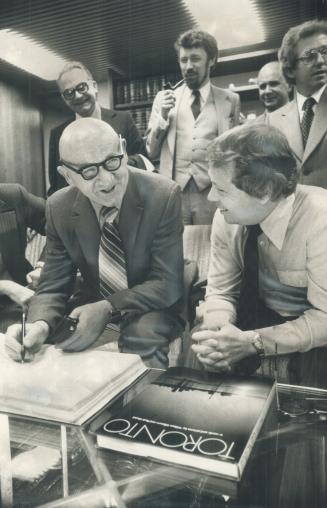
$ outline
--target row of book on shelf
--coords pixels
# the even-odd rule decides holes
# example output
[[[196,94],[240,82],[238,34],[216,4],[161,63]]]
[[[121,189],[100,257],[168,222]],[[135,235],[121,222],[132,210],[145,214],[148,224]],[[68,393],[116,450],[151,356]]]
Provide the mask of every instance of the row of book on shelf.
[[[177,74],[165,74],[159,76],[128,80],[116,80],[114,83],[114,100],[116,107],[119,105],[128,104],[137,102],[152,101],[157,93],[161,90],[163,90],[165,85],[169,82],[173,83],[177,82],[181,77]]]
[[[144,136],[147,130],[152,106],[150,105],[148,106],[144,106],[140,108],[136,108],[132,109],[129,110],[132,116],[138,130],[142,136]]]

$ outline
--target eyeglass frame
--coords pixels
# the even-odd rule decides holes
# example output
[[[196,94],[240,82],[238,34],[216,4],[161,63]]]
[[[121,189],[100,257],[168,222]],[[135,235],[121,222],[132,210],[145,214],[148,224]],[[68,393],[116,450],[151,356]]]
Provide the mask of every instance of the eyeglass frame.
[[[88,181],[92,180],[98,176],[100,167],[101,167],[106,171],[111,172],[109,173],[116,172],[121,166],[122,160],[125,154],[124,153],[122,139],[121,135],[119,133],[120,150],[121,154],[116,155],[112,155],[108,157],[99,163],[95,163],[84,165],[81,168],[77,169],[65,161],[60,159],[59,164],[66,167],[74,172],[80,176],[85,180]],[[119,161],[117,168],[113,169],[109,169],[103,165],[107,162],[114,159],[118,159]],[[89,178],[82,174],[84,170],[91,167],[95,167],[97,172],[91,177]]]
[[[302,61],[304,65],[305,65],[309,66],[317,61],[318,54],[319,54],[323,57],[326,62],[327,60],[327,45],[323,45],[318,48],[313,48],[309,50],[306,51],[303,56],[296,58],[296,62]],[[314,59],[313,57],[314,54]]]
[[[89,80],[78,83],[75,87],[69,88],[63,91],[61,94],[64,99],[69,101],[70,100],[74,99],[76,94],[76,90],[79,93],[84,95],[85,94],[88,92],[90,87],[88,83],[90,82],[94,83],[94,81],[90,79]],[[85,88],[86,86],[85,90],[82,91],[78,90],[78,86],[79,88],[82,84]],[[66,95],[64,94],[69,93],[74,94],[69,97],[64,96]]]

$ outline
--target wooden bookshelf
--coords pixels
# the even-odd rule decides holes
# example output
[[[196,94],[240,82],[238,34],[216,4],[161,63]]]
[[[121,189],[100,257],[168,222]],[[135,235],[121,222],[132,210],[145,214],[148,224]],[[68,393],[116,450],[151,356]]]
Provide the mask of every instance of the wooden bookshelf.
[[[164,85],[169,82],[173,84],[180,80],[180,74],[164,74],[159,76],[152,76],[136,79],[118,79],[113,81],[114,95],[114,108],[118,110],[129,110],[133,118],[136,125],[142,136],[145,134],[150,116],[154,98],[159,91],[164,89]]]

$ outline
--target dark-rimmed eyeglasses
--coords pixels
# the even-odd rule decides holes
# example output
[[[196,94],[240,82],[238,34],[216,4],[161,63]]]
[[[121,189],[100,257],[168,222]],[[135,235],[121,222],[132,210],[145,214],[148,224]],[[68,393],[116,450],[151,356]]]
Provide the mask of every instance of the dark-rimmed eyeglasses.
[[[86,82],[82,82],[72,88],[69,88],[63,91],[62,94],[63,98],[67,100],[72,100],[75,96],[77,91],[80,94],[86,94],[89,90],[89,84]]]
[[[85,180],[92,180],[98,175],[100,167],[107,171],[111,172],[115,172],[120,168],[122,160],[124,156],[121,136],[119,135],[120,144],[120,148],[121,154],[117,155],[112,155],[108,157],[101,162],[84,165],[78,169],[71,165],[67,162],[63,160],[59,160],[59,165],[64,166],[76,173],[80,175]]]
[[[318,48],[314,48],[307,51],[300,57],[296,59],[297,63],[299,61],[303,62],[304,65],[310,65],[316,62],[318,58],[318,55],[321,55],[324,59],[326,62],[327,58],[327,45],[325,45]]]

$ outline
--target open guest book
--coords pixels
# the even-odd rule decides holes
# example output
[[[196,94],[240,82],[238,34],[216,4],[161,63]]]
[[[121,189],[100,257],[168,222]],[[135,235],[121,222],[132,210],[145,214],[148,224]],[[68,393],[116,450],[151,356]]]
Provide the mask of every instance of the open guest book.
[[[3,337],[0,333],[0,411],[50,420],[65,423],[81,425],[106,405],[148,370],[138,355],[115,353],[103,350],[91,350],[79,353],[65,353],[61,350],[54,347],[45,345],[35,356],[34,361],[23,363],[15,362],[8,357],[5,351]]]
[[[206,472],[239,481],[259,432],[276,393],[274,381],[267,378],[234,377],[225,375],[207,374],[191,369],[176,367],[169,369],[149,385],[117,414],[109,414],[111,410],[105,411],[92,422],[90,431],[96,433],[98,446],[118,451],[151,458],[177,465],[195,468]]]

